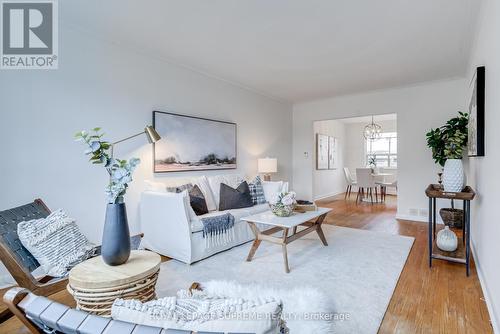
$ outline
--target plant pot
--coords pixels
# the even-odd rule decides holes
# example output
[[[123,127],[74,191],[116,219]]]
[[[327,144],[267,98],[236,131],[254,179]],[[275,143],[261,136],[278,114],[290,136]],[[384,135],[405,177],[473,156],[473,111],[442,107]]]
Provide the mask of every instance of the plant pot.
[[[461,192],[464,186],[464,173],[462,161],[461,159],[448,159],[445,163],[443,175],[443,186],[445,192]]]
[[[438,248],[444,251],[451,252],[456,250],[458,245],[458,241],[457,237],[454,232],[450,230],[448,226],[446,226],[446,227],[437,233],[437,237],[436,244]]]
[[[440,209],[439,213],[445,225],[450,227],[451,228],[462,228],[463,224],[463,210],[450,208],[444,208]]]
[[[101,255],[106,264],[113,266],[124,264],[129,258],[131,249],[129,228],[128,223],[125,203],[119,203],[115,204],[107,204],[105,222],[102,239]]]

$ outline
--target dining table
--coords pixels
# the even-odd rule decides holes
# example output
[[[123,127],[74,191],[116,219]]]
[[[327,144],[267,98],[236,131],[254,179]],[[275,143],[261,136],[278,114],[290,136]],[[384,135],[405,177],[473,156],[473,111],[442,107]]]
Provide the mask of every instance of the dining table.
[[[386,183],[386,177],[389,177],[394,175],[393,173],[383,172],[373,172],[371,175],[374,177],[381,177],[383,183]],[[383,203],[383,199],[382,198],[381,193],[379,193],[374,200],[375,203]],[[363,202],[372,202],[372,200],[365,192],[365,196],[361,199]]]

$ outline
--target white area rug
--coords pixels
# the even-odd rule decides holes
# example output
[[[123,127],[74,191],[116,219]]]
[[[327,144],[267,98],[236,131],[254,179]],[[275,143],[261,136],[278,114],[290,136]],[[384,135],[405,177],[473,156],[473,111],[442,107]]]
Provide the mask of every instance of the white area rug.
[[[382,320],[414,240],[413,238],[363,230],[323,225],[324,230],[329,246],[323,246],[316,234],[312,233],[288,245],[288,256],[291,273],[285,274],[281,246],[263,242],[257,251],[252,262],[245,262],[251,243],[246,244],[208,258],[190,266],[177,261],[168,261],[162,264],[157,287],[157,293],[159,297],[174,295],[177,290],[186,288],[193,282],[207,282],[213,280],[233,280],[243,284],[257,283],[270,288],[281,289],[288,289],[300,287],[310,287],[315,288],[327,297],[330,311],[346,318],[334,321],[332,333],[377,333]],[[291,327],[290,334],[307,334],[303,330],[294,332]]]

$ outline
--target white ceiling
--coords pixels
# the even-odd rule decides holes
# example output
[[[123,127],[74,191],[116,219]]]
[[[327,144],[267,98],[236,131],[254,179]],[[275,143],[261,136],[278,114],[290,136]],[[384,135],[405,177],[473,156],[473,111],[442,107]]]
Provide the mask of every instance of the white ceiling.
[[[420,82],[463,76],[466,68],[480,1],[475,0],[239,0],[84,0],[78,1],[60,1],[60,16],[63,23],[73,25],[113,41],[124,43],[168,60],[290,102],[412,84]]]

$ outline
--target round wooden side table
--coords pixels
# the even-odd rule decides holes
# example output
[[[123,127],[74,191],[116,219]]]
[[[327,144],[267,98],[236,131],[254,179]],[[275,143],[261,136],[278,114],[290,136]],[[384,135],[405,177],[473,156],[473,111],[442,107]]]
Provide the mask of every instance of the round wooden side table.
[[[128,299],[137,299],[143,302],[156,298],[155,287],[159,271],[161,261],[161,257],[157,254],[149,251],[138,250],[132,251],[129,259],[125,264],[117,266],[110,266],[104,263],[101,256],[89,259],[79,264],[72,269],[69,274],[69,281],[67,289],[74,298],[77,304],[78,309],[94,314],[104,316],[110,316],[112,305],[115,299],[119,298]]]

